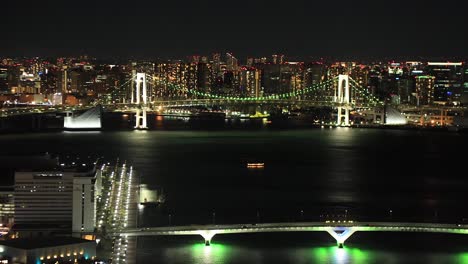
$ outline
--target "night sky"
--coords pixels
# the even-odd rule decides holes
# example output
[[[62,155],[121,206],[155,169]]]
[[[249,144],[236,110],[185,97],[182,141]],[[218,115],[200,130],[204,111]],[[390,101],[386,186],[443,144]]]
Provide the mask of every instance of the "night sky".
[[[464,0],[346,0],[312,0],[304,1],[294,0],[272,1],[213,1],[209,0],[187,1],[168,0],[160,1],[85,0],[67,1],[43,0],[39,1],[2,1],[0,7],[1,21],[0,56],[64,56],[86,54],[101,57],[183,58],[189,55],[208,55],[214,52],[231,52],[241,58],[248,56],[268,56],[274,53],[280,53],[299,58],[313,56],[357,57],[426,56],[468,56],[468,1]]]

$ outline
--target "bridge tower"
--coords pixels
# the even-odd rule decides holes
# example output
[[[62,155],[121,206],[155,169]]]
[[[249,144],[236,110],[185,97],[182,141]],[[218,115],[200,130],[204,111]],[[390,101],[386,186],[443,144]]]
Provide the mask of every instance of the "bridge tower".
[[[349,126],[349,110],[350,110],[348,105],[350,102],[350,92],[349,79],[349,75],[339,75],[338,78],[338,84],[337,89],[338,89],[337,93],[337,97],[335,97],[335,102],[342,104],[338,107],[337,120],[337,125]],[[343,120],[343,116],[344,118],[344,123]]]
[[[147,101],[147,82],[146,77],[147,77],[145,73],[136,73],[134,80],[135,84],[136,85],[132,85],[131,103],[137,105],[136,116],[135,114],[136,120],[135,128],[140,129],[147,129],[147,112],[148,108]]]

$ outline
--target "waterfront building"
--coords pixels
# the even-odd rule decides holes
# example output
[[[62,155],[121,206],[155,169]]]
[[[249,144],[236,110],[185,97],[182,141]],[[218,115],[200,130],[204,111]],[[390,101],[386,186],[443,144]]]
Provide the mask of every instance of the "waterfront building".
[[[39,238],[23,238],[0,241],[0,263],[36,264],[41,263],[88,263],[96,258],[96,242],[94,241],[71,237],[63,237],[59,238],[53,237],[43,237]]]
[[[94,168],[94,163],[91,167],[83,164],[73,168],[66,168],[63,163],[60,169],[48,169],[21,171],[15,171],[15,178],[14,194],[15,204],[15,224],[13,228],[15,232],[18,232],[20,237],[54,233],[65,234],[83,235],[93,232],[95,228],[96,202],[96,196],[99,191],[100,185],[100,172]]]
[[[13,224],[14,216],[14,187],[12,186],[1,186],[0,189],[0,227],[10,226]]]

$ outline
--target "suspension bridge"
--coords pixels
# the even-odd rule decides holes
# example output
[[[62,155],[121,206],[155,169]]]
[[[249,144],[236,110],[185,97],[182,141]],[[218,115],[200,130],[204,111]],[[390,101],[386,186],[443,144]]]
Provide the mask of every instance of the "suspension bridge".
[[[103,105],[106,111],[122,111],[135,113],[135,129],[147,129],[147,115],[151,112],[157,112],[165,109],[182,107],[205,106],[269,105],[282,106],[317,107],[329,107],[337,110],[336,126],[350,126],[350,110],[365,108],[370,109],[383,106],[383,102],[380,101],[365,88],[360,85],[348,75],[339,75],[333,78],[311,86],[289,92],[256,96],[245,96],[220,94],[213,92],[202,91],[198,89],[190,89],[185,85],[168,80],[160,80],[149,74],[132,72],[132,77],[128,79],[116,90],[120,90],[124,87],[130,87],[130,102],[107,105]],[[62,106],[36,105],[31,107],[8,108],[1,110],[0,116],[7,116],[61,112],[87,109],[90,106],[78,106],[74,107]],[[172,95],[164,97],[157,97],[153,94],[153,90],[161,90],[170,91]],[[90,109],[93,113],[97,111]],[[152,87],[151,92],[148,87]]]
[[[337,109],[337,120],[336,124],[340,126],[350,126],[349,114],[351,110],[361,108],[376,108],[384,104],[380,101],[365,88],[362,87],[348,75],[339,75],[331,79],[311,86],[306,88],[284,93],[259,96],[247,96],[225,95],[202,91],[195,89],[188,89],[186,86],[168,81],[155,80],[152,76],[144,73],[134,73],[131,82],[131,100],[129,104],[122,104],[113,107],[125,107],[125,109],[135,112],[135,128],[140,129],[147,129],[147,113],[156,109],[193,106],[202,105],[222,105],[259,104],[290,105],[322,107],[332,107]],[[179,95],[165,100],[156,98],[150,100],[148,94],[148,83],[155,87],[162,87],[173,91]]]

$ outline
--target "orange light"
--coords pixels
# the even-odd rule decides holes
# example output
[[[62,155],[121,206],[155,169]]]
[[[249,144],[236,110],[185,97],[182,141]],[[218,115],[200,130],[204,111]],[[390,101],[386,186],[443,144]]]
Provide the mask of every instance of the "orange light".
[[[247,166],[247,168],[257,169],[260,168],[264,168],[264,163],[248,163]]]
[[[84,234],[83,239],[88,240],[92,240],[90,241],[95,240],[95,236],[93,235],[85,235]]]

